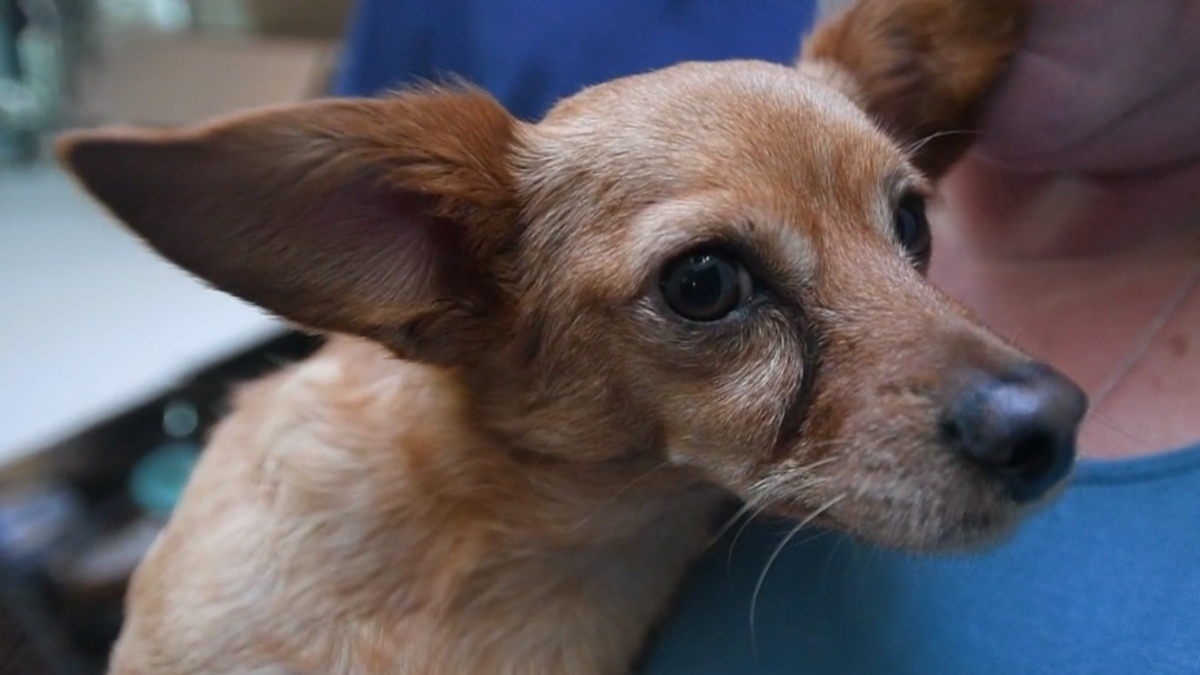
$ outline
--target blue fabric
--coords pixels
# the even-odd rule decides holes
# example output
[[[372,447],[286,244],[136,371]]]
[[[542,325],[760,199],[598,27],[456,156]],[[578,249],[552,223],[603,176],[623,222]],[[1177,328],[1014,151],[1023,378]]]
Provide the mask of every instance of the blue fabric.
[[[752,638],[750,608],[754,585],[788,525],[753,524],[735,541],[732,535],[702,561],[685,588],[682,601],[649,649],[641,675],[1071,675],[1200,675],[1200,451],[1199,447],[1148,459],[1106,464],[1084,462],[1066,495],[1023,527],[1012,541],[994,551],[952,559],[914,558],[869,548],[832,534],[800,534],[774,562],[758,595]],[[812,19],[812,0],[364,0],[357,8],[335,93],[368,96],[403,83],[457,74],[486,88],[520,117],[537,118],[558,99],[592,83],[689,59],[755,58],[787,62]]]
[[[1062,498],[1022,527],[1014,539],[995,550],[952,558],[917,558],[874,549],[830,533],[799,534],[774,561],[759,591],[752,636],[750,610],[755,583],[788,528],[785,524],[752,524],[734,543],[732,534],[704,560],[689,581],[681,603],[652,647],[641,675],[876,675],[1195,675],[1200,672],[1200,450],[1199,446],[1159,456],[1111,463],[1083,462]]]
[[[371,95],[415,80],[439,80],[448,75],[460,76],[490,91],[517,116],[533,120],[541,116],[554,102],[588,85],[689,60],[753,58],[786,63],[795,57],[800,37],[812,23],[815,0],[361,0],[352,19],[333,93],[341,95]]]

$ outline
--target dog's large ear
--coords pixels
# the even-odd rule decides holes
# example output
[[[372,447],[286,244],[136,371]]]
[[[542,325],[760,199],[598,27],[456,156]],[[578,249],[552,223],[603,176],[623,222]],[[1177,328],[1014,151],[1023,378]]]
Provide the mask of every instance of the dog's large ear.
[[[383,342],[406,357],[437,363],[456,363],[481,346],[488,328],[483,318],[498,302],[493,258],[514,234],[518,209],[508,166],[519,123],[488,95],[463,86],[414,91],[379,100],[328,100],[251,112],[195,128],[173,131],[101,130],[68,134],[57,143],[60,161],[113,213],[160,254],[210,284],[308,328],[361,335]]]
[[[857,102],[897,141],[915,148],[914,163],[934,179],[940,176],[964,154],[977,136],[977,115],[980,105],[1020,44],[1026,19],[1026,0],[858,0],[845,10],[820,23],[802,45],[800,67],[813,66]]]

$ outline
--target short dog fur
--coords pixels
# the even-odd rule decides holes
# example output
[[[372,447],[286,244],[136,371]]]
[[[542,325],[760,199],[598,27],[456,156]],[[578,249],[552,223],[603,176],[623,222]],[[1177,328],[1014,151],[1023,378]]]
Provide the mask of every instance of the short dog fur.
[[[232,414],[217,427],[175,514],[132,580],[127,620],[111,662],[114,675],[541,675],[615,675],[626,672],[691,561],[706,544],[715,507],[732,495],[760,509],[917,552],[993,541],[1016,523],[1029,506],[1011,498],[990,474],[948,452],[938,424],[947,400],[970,372],[998,372],[1029,360],[923,281],[928,248],[919,208],[935,180],[967,149],[975,109],[1020,38],[1024,10],[1019,0],[863,0],[815,30],[795,67],[755,62],[689,63],[592,87],[560,103],[538,124],[517,121],[489,96],[466,85],[429,85],[376,100],[326,100],[241,114],[191,129],[75,132],[59,142],[60,159],[92,194],[160,255],[225,291],[330,338],[315,356],[239,389]],[[720,258],[734,308],[715,320],[680,317],[665,276],[698,250]],[[900,216],[917,224],[909,241],[896,239]]]

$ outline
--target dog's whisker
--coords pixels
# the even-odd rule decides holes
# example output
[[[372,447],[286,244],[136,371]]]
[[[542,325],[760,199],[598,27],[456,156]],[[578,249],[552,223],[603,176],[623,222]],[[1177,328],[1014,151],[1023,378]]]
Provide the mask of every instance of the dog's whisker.
[[[847,495],[843,494],[830,500],[807,516],[793,527],[770,554],[762,572],[759,576],[752,593],[750,608],[749,622],[751,635],[752,649],[756,659],[758,656],[756,629],[756,616],[757,604],[761,590],[769,572],[774,563],[790,541],[805,527],[822,514],[844,499]]]
[[[905,148],[906,154],[911,155],[915,155],[929,143],[940,138],[951,136],[968,135],[978,135],[982,132],[978,130],[964,129],[957,129],[953,130],[942,130],[925,136],[909,143]]]
[[[853,440],[839,438],[825,440],[807,445],[806,450],[810,452],[820,450],[853,448],[856,444]],[[813,461],[803,466],[805,470],[819,467],[824,465],[829,462],[837,461],[841,458],[837,455],[829,455],[821,459]]]
[[[732,568],[732,556],[742,535],[751,523],[770,507],[769,494],[776,491],[783,484],[797,491],[819,487],[831,481],[825,477],[808,476],[799,480],[787,480],[792,473],[803,473],[835,462],[841,458],[835,454],[812,462],[796,469],[785,476],[777,476],[763,479],[751,487],[749,491],[751,495],[746,504],[722,529],[726,533],[735,521],[748,513],[735,533],[727,552],[727,568]]]
[[[818,483],[824,480],[821,476],[804,476],[804,478],[796,478],[797,475],[809,474],[819,468],[824,467],[839,461],[842,457],[836,454],[832,454],[805,464],[789,468],[784,472],[765,477],[754,484],[748,490],[750,494],[756,494],[772,492],[782,485],[794,486],[798,483],[802,486],[811,481]],[[845,447],[850,447],[851,443],[844,443],[837,439],[831,440],[809,446],[810,450]]]
[[[731,517],[712,534],[709,541],[704,548],[709,548],[719,542],[739,520],[753,509],[757,507],[754,502],[747,500]]]
[[[730,543],[727,553],[727,570],[732,570],[732,559],[734,551],[743,533],[754,520],[763,514],[768,507],[764,502],[756,506],[747,517],[743,520],[742,524],[738,529]]]
[[[809,471],[829,465],[842,458],[837,455],[830,455],[808,463],[797,469],[799,471]],[[833,439],[809,447],[812,449],[821,449],[835,444],[840,445],[849,445],[840,439]]]
[[[634,487],[670,464],[669,462],[663,461],[631,479],[619,489],[602,501],[585,517],[579,520],[571,529],[577,531],[592,521],[598,515],[615,502],[622,496],[626,494]]]

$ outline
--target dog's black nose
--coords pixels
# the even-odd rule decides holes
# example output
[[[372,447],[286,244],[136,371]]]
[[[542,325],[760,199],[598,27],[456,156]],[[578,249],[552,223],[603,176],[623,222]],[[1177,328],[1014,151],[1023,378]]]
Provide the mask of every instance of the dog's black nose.
[[[1087,406],[1087,397],[1078,386],[1060,374],[1041,364],[1023,364],[1004,373],[976,376],[955,396],[943,421],[942,429],[947,441],[957,452],[1003,479],[1015,501],[1032,501],[1042,496],[1067,475],[1074,461],[1076,437]]]

